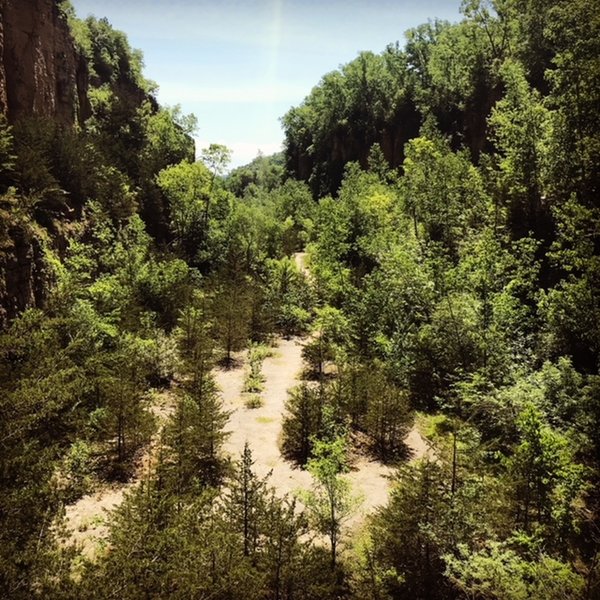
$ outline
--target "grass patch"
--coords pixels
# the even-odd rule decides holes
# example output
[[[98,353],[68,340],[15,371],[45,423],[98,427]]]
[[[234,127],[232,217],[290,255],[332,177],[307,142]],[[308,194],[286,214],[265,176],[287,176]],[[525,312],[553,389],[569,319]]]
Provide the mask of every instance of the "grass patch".
[[[274,349],[270,347],[263,344],[252,344],[249,349],[249,359],[250,363],[255,361],[261,363],[267,358],[274,356]]]
[[[255,372],[254,373],[252,369],[246,376],[244,383],[243,391],[247,393],[257,394],[263,391],[264,387],[265,379],[261,372]]]
[[[250,345],[248,353],[249,361],[249,369],[246,374],[244,384],[243,391],[249,393],[256,394],[262,392],[264,388],[265,378],[262,372],[262,364],[265,358],[272,356],[272,349],[266,346],[260,344]]]
[[[246,408],[251,409],[255,409],[259,408],[263,406],[264,402],[261,396],[257,394],[251,394],[246,398],[244,403]]]
[[[433,415],[422,413],[417,413],[415,417],[415,423],[422,436],[431,442],[439,441],[446,437],[451,430],[451,424],[447,417],[441,414]]]
[[[271,417],[261,416],[260,416],[256,418],[257,423],[266,424],[273,422],[275,419]]]

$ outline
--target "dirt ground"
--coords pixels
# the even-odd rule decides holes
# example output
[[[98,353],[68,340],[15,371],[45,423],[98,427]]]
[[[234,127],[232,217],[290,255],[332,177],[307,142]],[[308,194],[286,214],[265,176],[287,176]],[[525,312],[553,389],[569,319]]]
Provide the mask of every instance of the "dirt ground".
[[[265,383],[262,394],[263,406],[253,409],[245,408],[242,391],[246,370],[246,353],[241,353],[235,367],[230,369],[215,369],[215,377],[222,394],[225,409],[232,412],[226,429],[230,432],[224,450],[234,460],[238,460],[247,441],[250,445],[255,463],[254,470],[260,476],[270,475],[269,484],[280,495],[293,494],[302,489],[309,489],[312,484],[312,476],[283,459],[279,450],[280,437],[288,390],[298,384],[302,366],[302,342],[300,338],[280,339],[276,343],[272,356],[265,359],[262,367]],[[152,467],[152,459],[158,439],[158,434],[143,456],[135,478],[129,483],[105,487],[85,496],[66,508],[66,524],[72,532],[72,540],[80,544],[84,555],[93,559],[102,540],[106,538],[108,513],[121,503],[127,491],[138,484],[144,472]],[[346,525],[348,529],[360,527],[367,515],[387,501],[393,468],[364,457],[358,457],[347,475],[354,495],[359,501],[357,509]],[[413,460],[431,454],[430,448],[415,426],[405,438]],[[160,423],[164,422],[172,410],[173,400],[169,391],[157,397],[152,409]],[[294,260],[300,271],[308,274],[306,253],[296,253]]]
[[[254,468],[258,475],[264,476],[271,472],[269,483],[279,494],[283,495],[310,488],[313,479],[309,473],[295,467],[281,456],[279,443],[288,390],[299,383],[299,375],[302,370],[302,340],[298,338],[278,340],[273,356],[265,359],[263,366],[265,384],[262,396],[264,405],[259,408],[249,409],[245,407],[242,391],[245,372],[245,367],[241,365],[233,369],[216,371],[216,380],[221,390],[225,408],[232,411],[227,430],[231,432],[224,449],[234,458],[239,458],[247,441],[250,445],[255,463]],[[367,515],[386,502],[390,487],[393,468],[361,456],[355,462],[351,471],[346,476],[351,483],[353,494],[361,500],[360,505],[348,524],[353,527],[362,523]],[[429,452],[428,445],[414,426],[405,439],[413,459],[420,458]]]
[[[308,253],[304,252],[298,252],[294,254],[294,261],[299,271],[308,277],[310,277],[310,273],[308,269]]]
[[[144,452],[137,464],[136,473],[132,480],[126,483],[118,483],[103,486],[91,493],[85,495],[76,502],[65,507],[65,519],[67,527],[71,532],[70,540],[81,546],[82,555],[90,559],[94,558],[102,541],[107,538],[109,513],[121,504],[127,492],[139,483],[144,475],[152,468],[161,430],[166,420],[173,410],[174,400],[171,392],[167,390],[155,395],[150,410],[158,420],[159,427],[149,446]]]

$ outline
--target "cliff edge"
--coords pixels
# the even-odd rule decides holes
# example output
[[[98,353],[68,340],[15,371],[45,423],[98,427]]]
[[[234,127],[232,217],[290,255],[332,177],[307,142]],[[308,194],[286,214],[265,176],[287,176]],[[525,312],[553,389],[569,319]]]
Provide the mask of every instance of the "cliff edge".
[[[89,116],[89,103],[87,99],[88,71],[85,59],[76,51],[67,22],[60,10],[58,0],[0,0],[0,110],[13,123],[23,116],[40,116],[52,118],[61,124],[70,125],[82,121]]]

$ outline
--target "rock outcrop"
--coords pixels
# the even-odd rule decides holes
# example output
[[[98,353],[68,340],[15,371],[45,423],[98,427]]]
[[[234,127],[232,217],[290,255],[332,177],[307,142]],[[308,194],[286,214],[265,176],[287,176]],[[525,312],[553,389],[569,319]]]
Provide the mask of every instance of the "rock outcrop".
[[[8,235],[10,242],[10,246],[0,252],[0,272],[3,276],[0,280],[0,329],[5,327],[9,322],[26,308],[40,306],[44,303],[48,287],[48,276],[44,258],[44,250],[40,239],[34,235],[26,228],[16,225],[9,230]]]
[[[87,99],[87,66],[85,60],[76,51],[66,20],[60,12],[57,0],[0,0],[0,111],[7,115],[11,123],[24,116],[39,116],[50,117],[65,125],[71,125],[86,118],[89,113],[89,103]]]
[[[77,52],[66,20],[59,9],[58,0],[0,0],[0,114],[4,114],[10,123],[16,123],[22,118],[41,117],[50,119],[68,128],[87,118],[91,112],[87,96],[88,82],[88,67],[84,58]],[[42,240],[37,229],[26,223],[13,223],[6,217],[5,230],[0,253],[0,329],[26,308],[43,305],[48,288],[48,277]]]

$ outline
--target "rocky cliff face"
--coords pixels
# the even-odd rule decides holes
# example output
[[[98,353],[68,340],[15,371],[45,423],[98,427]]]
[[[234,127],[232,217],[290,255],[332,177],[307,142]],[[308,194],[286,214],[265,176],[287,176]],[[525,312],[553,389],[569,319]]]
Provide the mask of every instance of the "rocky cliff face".
[[[2,276],[0,280],[0,329],[4,328],[10,321],[28,307],[41,306],[45,299],[48,286],[48,275],[46,271],[43,248],[39,239],[31,234],[27,228],[19,227],[12,227],[8,232],[11,246],[5,251],[0,252],[0,272]]]
[[[69,128],[89,117],[89,103],[87,98],[88,70],[85,60],[77,53],[66,21],[59,11],[58,0],[0,0],[0,114],[4,114],[11,124],[28,117],[46,117]],[[8,224],[0,254],[0,328],[5,327],[8,322],[26,308],[43,304],[48,285],[42,242],[35,229],[25,224]]]
[[[59,12],[57,0],[0,0],[0,111],[7,115],[10,122],[14,122],[23,116],[41,116],[50,117],[66,125],[70,125],[87,117],[90,108],[87,99],[87,65],[76,51],[66,21]]]

